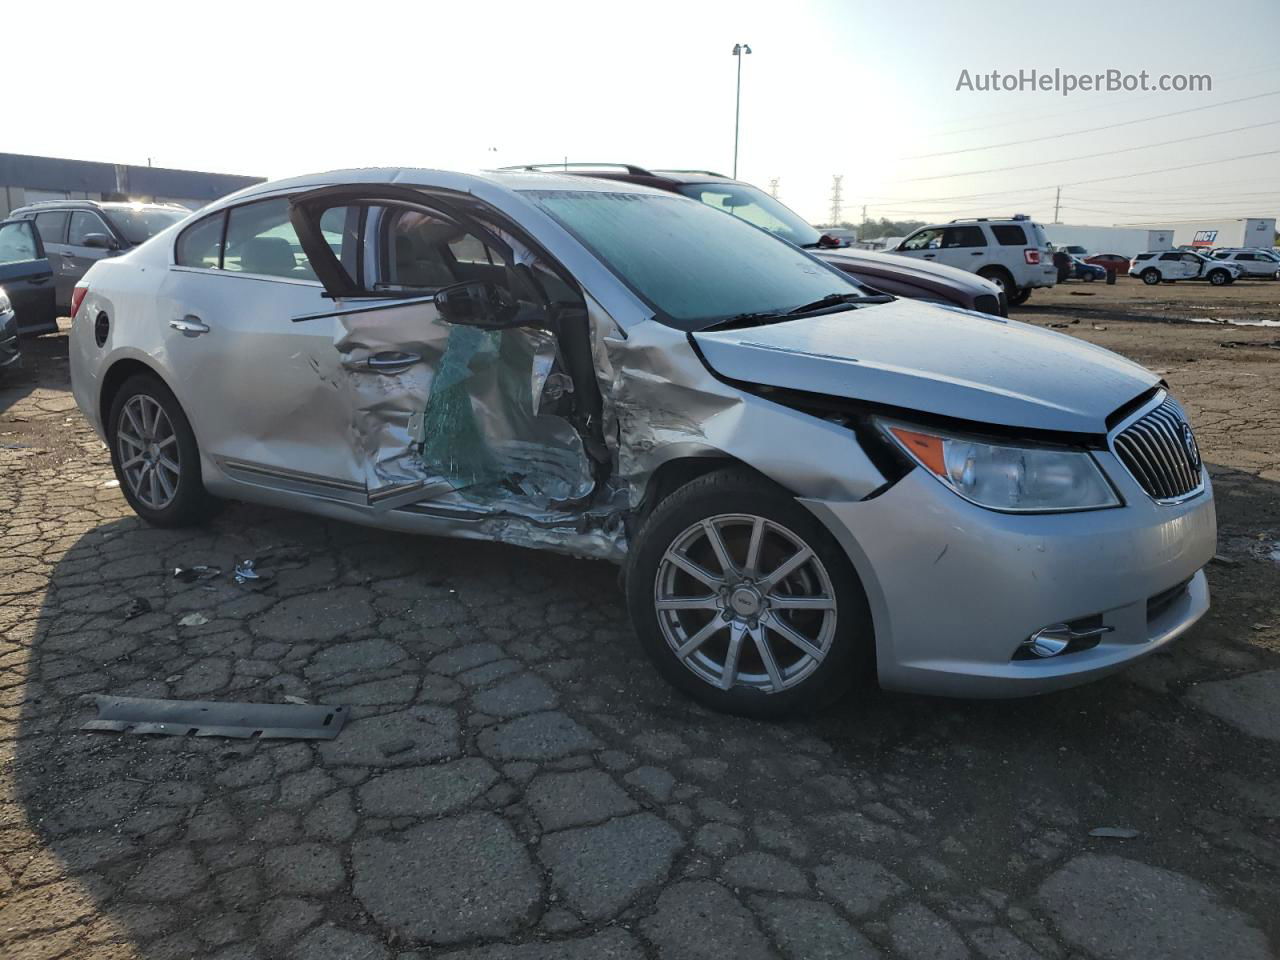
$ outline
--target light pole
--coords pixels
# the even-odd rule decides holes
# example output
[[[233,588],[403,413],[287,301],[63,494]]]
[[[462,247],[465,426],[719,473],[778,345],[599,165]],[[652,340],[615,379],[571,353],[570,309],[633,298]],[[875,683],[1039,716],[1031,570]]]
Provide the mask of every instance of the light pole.
[[[733,178],[737,179],[737,168],[740,116],[741,79],[742,58],[744,54],[748,55],[752,53],[750,46],[744,43],[736,43],[732,52],[737,59],[737,89],[735,101],[735,128],[733,166]]]

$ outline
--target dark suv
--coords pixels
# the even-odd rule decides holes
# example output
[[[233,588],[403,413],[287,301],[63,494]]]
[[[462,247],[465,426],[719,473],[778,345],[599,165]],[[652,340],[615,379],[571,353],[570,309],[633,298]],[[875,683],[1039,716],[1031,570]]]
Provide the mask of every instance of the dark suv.
[[[37,202],[15,209],[10,215],[10,220],[33,220],[54,276],[56,309],[64,316],[69,310],[73,288],[96,261],[134,247],[189,215],[189,209],[175,204],[93,201],[89,200],[58,200]]]
[[[1007,298],[996,284],[972,273],[952,267],[915,261],[901,256],[842,247],[841,240],[822,233],[781,202],[755,186],[708,171],[686,170],[651,170],[628,164],[586,163],[522,165],[506,168],[555,172],[641,184],[690,197],[746,221],[811,252],[878,291],[897,296],[946,304],[1003,317],[1007,315]]]

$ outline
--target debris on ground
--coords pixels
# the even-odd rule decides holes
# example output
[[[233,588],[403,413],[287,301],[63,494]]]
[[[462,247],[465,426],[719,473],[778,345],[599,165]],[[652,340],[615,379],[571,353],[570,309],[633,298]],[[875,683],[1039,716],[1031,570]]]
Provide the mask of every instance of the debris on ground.
[[[173,579],[188,583],[201,579],[211,578],[220,575],[223,570],[219,567],[201,564],[189,566],[176,566],[173,571]]]
[[[141,597],[134,597],[125,608],[124,615],[125,620],[130,620],[152,611],[152,607],[149,601]]]
[[[273,578],[271,573],[256,568],[257,558],[250,558],[236,564],[234,571],[235,582],[242,585],[249,583],[260,585]]]
[[[1090,836],[1103,838],[1126,839],[1133,839],[1141,835],[1138,831],[1130,828],[1114,827],[1097,827],[1089,831]]]
[[[1251,348],[1280,349],[1280,338],[1275,340],[1263,341],[1231,340],[1220,342],[1219,346],[1225,348]]]
[[[1102,331],[1108,330],[1108,327],[1103,325],[1097,324],[1093,324],[1092,327],[1093,330]]]
[[[1211,562],[1224,566],[1230,567],[1239,566],[1239,561],[1221,554],[1216,554],[1211,558]]]
[[[221,736],[240,739],[335,739],[340,731],[346,718],[346,708],[342,706],[275,704],[158,699],[94,695],[99,717],[83,724],[80,729],[86,730],[179,736]]]
[[[184,626],[199,626],[209,623],[208,618],[198,612],[182,617],[179,621],[179,625]]]

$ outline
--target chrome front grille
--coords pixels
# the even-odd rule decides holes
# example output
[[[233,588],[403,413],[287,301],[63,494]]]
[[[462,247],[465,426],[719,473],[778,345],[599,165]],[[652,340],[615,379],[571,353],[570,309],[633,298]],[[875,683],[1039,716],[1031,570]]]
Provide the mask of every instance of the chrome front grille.
[[[1194,436],[1179,406],[1167,394],[1159,403],[1121,428],[1112,441],[1114,452],[1137,481],[1150,496],[1160,501],[1172,501],[1187,497],[1201,489],[1201,460]]]

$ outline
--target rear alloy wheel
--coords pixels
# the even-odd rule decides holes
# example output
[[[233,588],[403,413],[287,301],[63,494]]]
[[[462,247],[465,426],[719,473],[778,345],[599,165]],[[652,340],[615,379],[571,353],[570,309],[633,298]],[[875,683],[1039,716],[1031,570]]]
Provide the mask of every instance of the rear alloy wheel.
[[[773,717],[823,705],[842,693],[858,674],[857,655],[869,652],[872,633],[864,595],[847,559],[819,522],[783,490],[750,474],[728,471],[693,481],[659,505],[638,538],[628,572],[627,586],[632,615],[646,650],[666,679],[711,708],[754,717]]]
[[[1158,271],[1154,269],[1147,269],[1140,274],[1141,278],[1145,285],[1156,285],[1160,283],[1161,277]]]
[[[1029,298],[1031,294],[1031,287],[1021,288],[1011,287],[1008,296],[1008,301],[1010,305],[1019,305],[1026,302]]]
[[[171,527],[189,525],[207,518],[215,502],[204,490],[195,438],[185,414],[169,389],[154,376],[139,375],[129,379],[115,396],[108,419],[112,464],[126,499],[137,514],[154,525]]]

